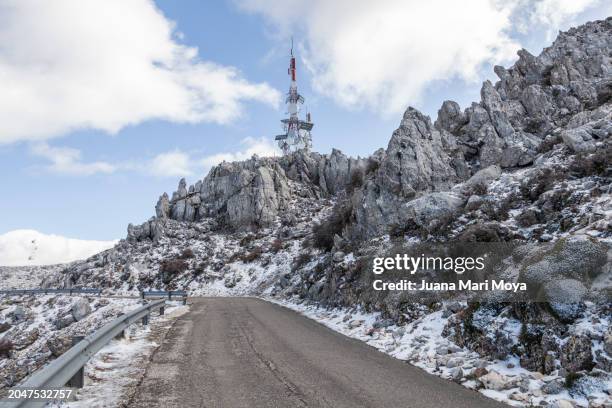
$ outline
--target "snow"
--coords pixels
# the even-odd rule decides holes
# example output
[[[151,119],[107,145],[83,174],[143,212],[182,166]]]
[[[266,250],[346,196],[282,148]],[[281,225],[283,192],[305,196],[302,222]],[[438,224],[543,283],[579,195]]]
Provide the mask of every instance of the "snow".
[[[58,265],[34,266],[22,266],[18,267],[0,266],[0,289],[32,289],[41,287],[41,283],[45,277],[57,273],[66,266],[60,264]]]
[[[447,366],[452,358],[463,371],[462,379],[454,379],[467,388],[477,389],[480,383],[467,377],[476,367],[484,367],[489,373],[495,372],[502,376],[507,384],[507,389],[497,390],[482,388],[477,391],[490,398],[515,406],[535,406],[542,402],[550,404],[560,400],[572,401],[575,406],[586,407],[590,404],[586,397],[577,394],[571,395],[565,389],[557,394],[544,394],[541,389],[546,382],[563,379],[558,375],[545,376],[520,367],[519,357],[512,355],[503,360],[488,361],[481,358],[477,353],[458,346],[441,334],[448,320],[443,315],[442,310],[427,314],[401,327],[394,325],[380,327],[374,324],[380,321],[380,313],[368,313],[355,309],[327,309],[300,301],[296,299],[280,300],[273,298],[264,299],[296,311],[307,317],[317,321],[331,329],[352,338],[358,339],[393,357],[406,361],[432,374],[451,380],[453,368]],[[570,332],[578,333],[593,332],[605,332],[610,324],[609,319],[598,319],[600,323],[592,324],[594,315],[587,312],[585,317],[569,328]],[[516,339],[520,331],[520,323],[514,319],[496,316],[488,322],[498,329],[506,332]],[[610,403],[610,396],[598,389],[589,396]],[[609,376],[600,388],[612,388],[612,380]],[[517,384],[522,381],[528,385],[528,390],[521,390]],[[594,344],[594,349],[601,349],[601,344]]]
[[[119,406],[126,400],[128,391],[136,386],[145,373],[148,361],[158,345],[156,341],[161,332],[167,331],[172,325],[172,320],[188,311],[188,306],[184,306],[177,302],[167,302],[165,316],[156,316],[150,320],[150,325],[144,326],[137,324],[130,327],[127,338],[113,340],[93,357],[85,367],[85,383],[83,388],[77,391],[76,400],[60,406],[67,408],[89,408]]]
[[[57,235],[44,234],[34,230],[23,229],[8,232],[0,236],[0,266],[9,266],[46,265],[65,263],[87,258],[92,255],[113,247],[118,241],[100,241],[72,239]]]
[[[140,299],[105,298],[86,296],[45,295],[23,296],[0,297],[0,322],[8,322],[11,327],[0,335],[0,340],[5,338],[11,340],[16,346],[10,359],[0,359],[0,380],[9,379],[11,381],[0,381],[0,396],[5,389],[22,380],[26,372],[19,371],[16,376],[12,377],[16,372],[16,367],[28,366],[31,371],[36,370],[55,358],[49,347],[49,342],[61,339],[69,339],[75,335],[88,335],[125,312],[132,310],[140,306]],[[73,304],[84,299],[90,304],[92,312],[80,321],[71,323],[66,327],[58,329],[55,324],[58,318],[70,315]],[[14,315],[15,311],[22,311],[22,317],[17,319]]]
[[[217,279],[205,282],[192,281],[186,289],[189,291],[190,296],[240,296],[251,295],[256,288],[264,288],[268,293],[272,288],[269,284],[277,276],[291,272],[291,262],[298,256],[300,249],[300,242],[296,240],[285,250],[271,255],[269,261],[264,266],[260,261],[256,261],[249,263],[238,261],[226,264],[223,279]],[[234,244],[220,237],[215,243],[218,248],[231,248]]]

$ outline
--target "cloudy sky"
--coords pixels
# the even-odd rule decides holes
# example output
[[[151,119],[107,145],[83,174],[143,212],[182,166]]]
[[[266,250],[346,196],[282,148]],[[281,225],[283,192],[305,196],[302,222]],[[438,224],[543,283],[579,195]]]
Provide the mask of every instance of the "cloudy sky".
[[[478,99],[481,81],[494,78],[493,64],[512,65],[518,49],[523,47],[536,54],[554,39],[558,30],[612,14],[612,7],[604,0],[472,0],[465,3],[451,0],[235,0],[208,2],[193,0],[0,0],[0,184],[4,198],[0,202],[0,233],[24,227],[81,239],[112,239],[124,237],[127,223],[139,223],[151,217],[157,197],[164,191],[172,192],[181,176],[192,182],[203,177],[211,166],[223,160],[239,160],[255,155],[279,154],[271,140],[285,111],[280,99],[288,87],[287,66],[289,39],[293,35],[298,55],[298,82],[315,123],[313,134],[315,150],[328,153],[334,146],[351,155],[365,155],[386,145],[406,106],[413,105],[434,118],[443,100],[454,99],[464,107]]]

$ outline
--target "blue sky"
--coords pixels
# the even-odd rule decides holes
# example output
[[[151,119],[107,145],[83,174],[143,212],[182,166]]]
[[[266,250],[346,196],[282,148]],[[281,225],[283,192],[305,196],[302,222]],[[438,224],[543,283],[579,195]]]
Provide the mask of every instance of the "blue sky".
[[[124,237],[127,223],[140,223],[153,215],[156,198],[164,191],[172,192],[183,174],[191,184],[205,175],[211,165],[223,159],[244,159],[252,153],[267,154],[273,153],[272,137],[279,132],[284,108],[278,101],[288,87],[287,64],[290,34],[295,37],[298,56],[298,84],[315,123],[313,134],[314,149],[327,154],[333,146],[351,155],[366,155],[387,143],[408,104],[417,107],[433,118],[444,99],[455,99],[463,107],[478,99],[482,80],[494,79],[493,64],[511,65],[520,46],[536,54],[551,41],[558,29],[607,16],[611,7],[598,0],[555,0],[494,2],[486,0],[455,2],[380,1],[241,0],[204,2],[194,0],[91,1],[41,2],[0,0],[0,152],[0,181],[4,199],[0,201],[0,234],[15,229],[29,228],[81,239],[114,239]]]

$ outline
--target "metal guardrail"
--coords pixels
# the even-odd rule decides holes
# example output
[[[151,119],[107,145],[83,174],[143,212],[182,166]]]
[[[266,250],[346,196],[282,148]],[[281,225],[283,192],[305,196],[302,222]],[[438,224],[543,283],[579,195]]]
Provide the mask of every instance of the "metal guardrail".
[[[94,333],[86,337],[80,342],[43,368],[37,371],[27,379],[16,387],[20,389],[48,389],[64,387],[85,365],[87,361],[114,338],[118,336],[132,324],[141,319],[144,324],[148,324],[149,317],[152,311],[159,309],[162,315],[165,304],[165,299],[152,302],[126,314],[105,325]],[[49,401],[20,399],[14,401],[0,402],[0,407],[5,408],[32,407],[42,407]]]
[[[67,294],[71,295],[76,294],[82,294],[101,295],[103,289],[91,288],[77,288],[61,289],[43,288],[38,289],[14,289],[0,290],[0,294],[9,295],[45,294]]]
[[[183,299],[183,304],[186,304],[187,297],[188,295],[186,291],[183,290],[179,291],[141,291],[140,293],[142,299],[148,298],[167,298],[168,300],[172,300],[172,297],[179,298]]]

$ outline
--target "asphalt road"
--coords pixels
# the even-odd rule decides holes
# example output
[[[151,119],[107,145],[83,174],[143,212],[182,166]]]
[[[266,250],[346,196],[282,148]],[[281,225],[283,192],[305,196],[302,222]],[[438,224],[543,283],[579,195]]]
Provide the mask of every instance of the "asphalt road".
[[[179,317],[153,356],[144,378],[130,402],[128,407],[283,407],[409,407],[420,408],[471,407],[508,407],[454,383],[436,377],[406,363],[390,357],[359,341],[348,338],[283,307],[252,298],[193,298],[190,313]]]

